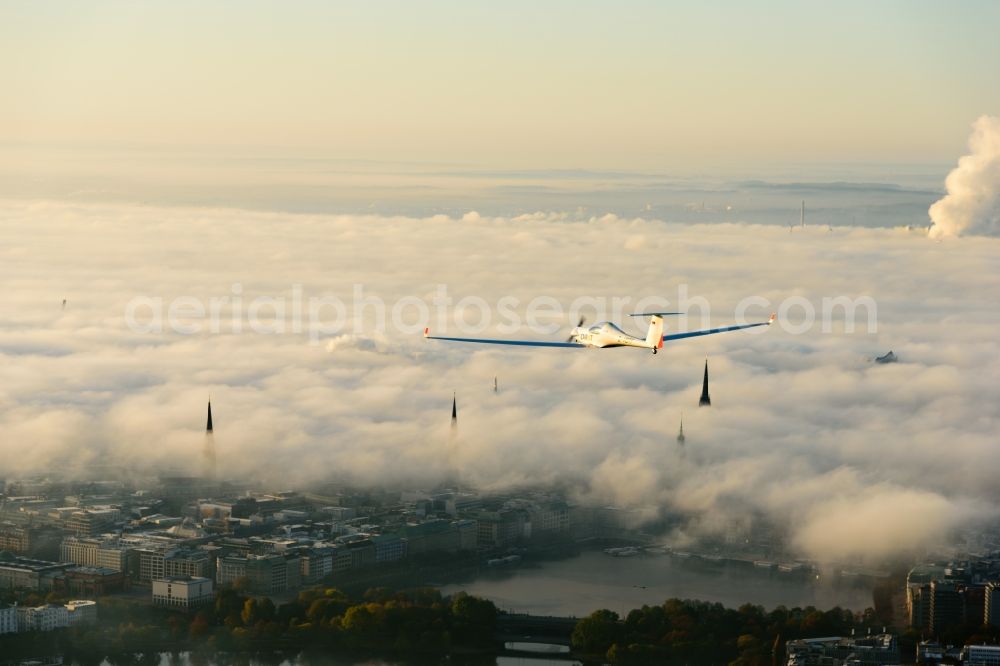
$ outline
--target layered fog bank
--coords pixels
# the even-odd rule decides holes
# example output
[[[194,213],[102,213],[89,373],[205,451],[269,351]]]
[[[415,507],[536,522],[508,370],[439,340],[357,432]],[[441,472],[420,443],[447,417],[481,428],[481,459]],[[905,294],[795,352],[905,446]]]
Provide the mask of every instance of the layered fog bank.
[[[934,244],[924,234],[900,230],[728,224],[674,224],[648,219],[555,212],[497,218],[471,212],[460,217],[325,216],[215,209],[7,201],[0,208],[0,474],[10,477],[53,469],[86,477],[95,465],[112,464],[150,471],[199,473],[205,400],[212,395],[220,476],[258,478],[288,486],[339,478],[359,484],[429,486],[457,469],[465,483],[490,490],[530,484],[565,487],[577,501],[640,507],[684,517],[686,535],[714,534],[763,515],[788,529],[792,544],[813,556],[892,555],[938,541],[951,528],[990,518],[996,503],[999,343],[1000,239],[968,236]],[[445,335],[564,339],[579,313],[590,319],[660,307],[691,312],[668,325],[673,329],[761,319],[778,310],[779,323],[759,333],[741,332],[669,343],[657,356],[635,349],[580,350],[471,347],[423,340],[423,325]],[[705,358],[710,366],[712,407],[697,408]],[[460,408],[457,435],[449,431],[453,390]],[[871,359],[892,349],[900,362],[876,365]],[[618,321],[628,332],[642,334],[642,319]],[[687,441],[675,441],[681,416]]]

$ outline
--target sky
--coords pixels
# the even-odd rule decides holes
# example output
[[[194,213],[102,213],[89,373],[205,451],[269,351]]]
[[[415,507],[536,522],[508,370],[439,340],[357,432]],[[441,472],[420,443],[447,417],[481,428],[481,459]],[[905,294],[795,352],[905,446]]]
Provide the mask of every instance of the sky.
[[[33,3],[8,1],[0,5],[0,143],[12,144],[165,149],[479,166],[484,168],[678,170],[829,162],[948,163],[962,150],[972,120],[1000,108],[1000,45],[992,30],[1000,21],[1000,6],[993,2],[684,3],[631,1],[622,3],[534,2],[276,2],[258,0],[240,3],[154,2]]]

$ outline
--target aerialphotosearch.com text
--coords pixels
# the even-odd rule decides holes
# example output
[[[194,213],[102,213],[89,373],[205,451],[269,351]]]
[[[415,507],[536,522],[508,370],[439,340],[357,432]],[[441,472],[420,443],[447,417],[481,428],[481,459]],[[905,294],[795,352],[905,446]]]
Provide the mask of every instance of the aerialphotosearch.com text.
[[[680,284],[671,298],[661,295],[631,296],[578,296],[569,301],[550,295],[537,295],[527,300],[509,295],[487,299],[476,295],[450,296],[448,285],[438,284],[432,293],[387,299],[366,290],[363,284],[353,284],[348,295],[330,292],[307,294],[300,283],[279,294],[246,294],[241,283],[233,283],[228,293],[201,298],[192,296],[136,296],[127,303],[124,314],[126,327],[134,333],[191,335],[212,334],[305,335],[313,343],[344,334],[418,335],[427,327],[441,334],[478,335],[488,330],[501,335],[529,333],[543,337],[563,332],[583,319],[590,323],[609,321],[621,324],[633,313],[675,311],[683,314],[671,318],[670,329],[679,333],[722,323],[742,324],[765,320],[771,312],[777,312],[777,325],[787,333],[877,332],[877,303],[869,296],[824,296],[813,299],[797,296],[775,299],[753,294],[714,309],[708,296],[691,293],[687,284]]]

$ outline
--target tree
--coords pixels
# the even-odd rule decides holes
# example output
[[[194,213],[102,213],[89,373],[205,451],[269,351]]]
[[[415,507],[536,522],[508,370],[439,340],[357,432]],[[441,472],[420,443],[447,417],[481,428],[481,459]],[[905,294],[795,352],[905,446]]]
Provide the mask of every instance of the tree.
[[[329,598],[321,597],[314,600],[309,606],[306,612],[306,618],[309,622],[317,625],[325,621],[328,621],[341,613],[341,604]]]
[[[258,613],[259,619],[265,622],[270,622],[276,617],[276,609],[272,600],[267,597],[258,598]]]
[[[211,628],[211,624],[207,615],[203,612],[199,611],[195,616],[189,626],[189,633],[192,638],[197,639],[201,638],[207,635]]]
[[[739,652],[739,657],[729,666],[763,666],[768,662],[765,645],[760,639],[751,634],[741,634],[737,640],[737,648]]]
[[[615,613],[605,608],[592,613],[578,622],[573,631],[571,639],[574,648],[585,653],[594,654],[605,654],[616,641],[620,633],[619,616]]]
[[[394,597],[392,591],[385,587],[373,587],[365,591],[363,598],[366,602],[370,602],[385,603]]]
[[[218,589],[216,593],[215,602],[215,615],[218,620],[225,620],[233,615],[238,618],[242,611],[246,597],[233,588],[226,586]]]
[[[248,598],[244,603],[240,617],[244,626],[250,627],[257,623],[259,618],[258,607],[258,601],[254,598]]]
[[[245,576],[242,576],[235,579],[232,583],[232,589],[238,593],[244,593],[250,590],[252,583],[249,577]]]
[[[450,609],[454,635],[457,642],[462,643],[482,644],[491,641],[495,630],[497,610],[495,604],[491,601],[472,596],[465,593],[458,593],[452,598]]]
[[[269,622],[273,620],[276,614],[276,610],[274,605],[270,598],[266,597],[259,598],[249,598],[245,601],[241,612],[240,617],[244,626],[251,627],[263,622]]]
[[[385,618],[384,608],[377,604],[370,603],[351,606],[342,617],[341,624],[351,644],[355,647],[371,647],[376,640]]]

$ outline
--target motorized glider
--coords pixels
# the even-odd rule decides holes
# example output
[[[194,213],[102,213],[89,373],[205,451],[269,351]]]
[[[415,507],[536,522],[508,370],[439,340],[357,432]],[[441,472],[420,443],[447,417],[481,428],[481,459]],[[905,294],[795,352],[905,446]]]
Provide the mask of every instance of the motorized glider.
[[[767,321],[663,335],[663,317],[684,314],[677,312],[657,312],[653,313],[638,313],[629,315],[635,317],[650,317],[650,325],[645,338],[636,337],[628,334],[611,322],[602,322],[586,328],[582,317],[577,327],[573,329],[565,342],[467,338],[431,336],[428,327],[424,331],[424,337],[429,339],[459,342],[506,345],[571,348],[594,348],[635,347],[652,350],[653,355],[662,347],[664,342],[769,325],[775,321],[777,315],[772,313]]]

